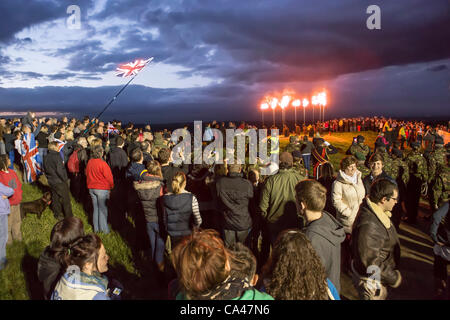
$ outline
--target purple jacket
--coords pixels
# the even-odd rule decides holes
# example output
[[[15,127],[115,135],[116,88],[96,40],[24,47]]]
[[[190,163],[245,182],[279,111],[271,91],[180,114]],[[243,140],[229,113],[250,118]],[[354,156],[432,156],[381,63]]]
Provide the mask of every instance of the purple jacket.
[[[6,215],[10,213],[10,204],[8,198],[3,198],[3,196],[11,197],[14,193],[14,189],[4,185],[5,184],[0,183],[0,215]]]

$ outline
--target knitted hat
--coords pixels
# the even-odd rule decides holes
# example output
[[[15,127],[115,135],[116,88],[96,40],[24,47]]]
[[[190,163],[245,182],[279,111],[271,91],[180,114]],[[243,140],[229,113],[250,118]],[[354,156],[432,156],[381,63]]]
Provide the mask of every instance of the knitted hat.
[[[58,131],[58,132],[55,133],[54,136],[55,139],[60,139],[62,137],[62,133]]]

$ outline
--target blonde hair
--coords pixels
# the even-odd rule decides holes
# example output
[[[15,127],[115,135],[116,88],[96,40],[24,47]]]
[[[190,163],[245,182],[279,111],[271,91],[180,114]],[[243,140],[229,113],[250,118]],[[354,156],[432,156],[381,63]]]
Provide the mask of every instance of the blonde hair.
[[[186,186],[186,177],[184,173],[180,171],[179,173],[178,171],[172,179],[172,186],[173,192],[176,194],[178,194],[182,191],[180,190]]]
[[[98,146],[102,146],[102,140],[98,138],[96,138],[92,140],[91,143],[91,147]]]
[[[87,139],[88,144],[91,145],[92,145],[92,142],[95,138],[96,140],[96,137],[92,135],[90,135]]]

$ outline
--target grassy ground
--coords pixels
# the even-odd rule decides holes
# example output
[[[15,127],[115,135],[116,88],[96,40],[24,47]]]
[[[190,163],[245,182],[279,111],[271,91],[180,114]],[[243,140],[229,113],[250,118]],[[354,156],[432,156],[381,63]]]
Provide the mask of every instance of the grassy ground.
[[[29,215],[23,220],[22,227],[23,241],[7,246],[7,256],[9,263],[5,269],[0,272],[0,300],[13,300],[42,299],[42,289],[36,275],[38,257],[49,243],[50,232],[56,221],[51,210],[47,207],[40,220],[34,215]],[[135,231],[131,223],[120,232],[112,230],[110,234],[100,236],[110,257],[109,263],[110,269],[108,276],[118,279],[125,286],[124,299],[165,299],[163,291],[164,285],[160,275],[150,268],[148,262],[141,253],[132,250]],[[432,294],[432,260],[431,241],[427,234],[428,222],[422,222],[417,228],[402,224],[400,230],[400,234],[402,246],[402,272],[406,278],[404,284],[391,295],[393,299],[423,299],[430,298]],[[339,133],[322,137],[339,149],[339,154],[329,156],[336,171],[339,167],[339,163],[356,133]],[[40,198],[45,190],[45,181],[36,185],[23,184],[23,201],[28,201]],[[81,205],[72,199],[73,214],[84,221],[85,233],[92,232],[92,226],[87,222],[90,218]],[[356,299],[356,293],[348,276],[343,274],[341,282],[342,286],[342,295],[349,299]],[[372,132],[362,132],[367,144],[373,149],[376,134]],[[282,149],[288,142],[288,138],[281,138],[280,145]],[[424,213],[428,210],[425,203],[421,209]]]

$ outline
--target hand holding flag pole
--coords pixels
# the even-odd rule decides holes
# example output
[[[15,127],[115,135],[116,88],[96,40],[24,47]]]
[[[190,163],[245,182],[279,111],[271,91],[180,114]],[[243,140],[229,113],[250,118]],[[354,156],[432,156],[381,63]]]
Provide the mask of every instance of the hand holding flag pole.
[[[95,119],[99,119],[99,118],[106,110],[117,98],[125,89],[145,66],[155,58],[151,57],[146,60],[139,59],[129,63],[119,66],[116,70],[116,76],[128,77],[129,76],[134,75],[116,94],[103,109],[98,115],[98,116],[94,118],[86,129],[83,133],[83,137],[87,133],[95,121]]]

